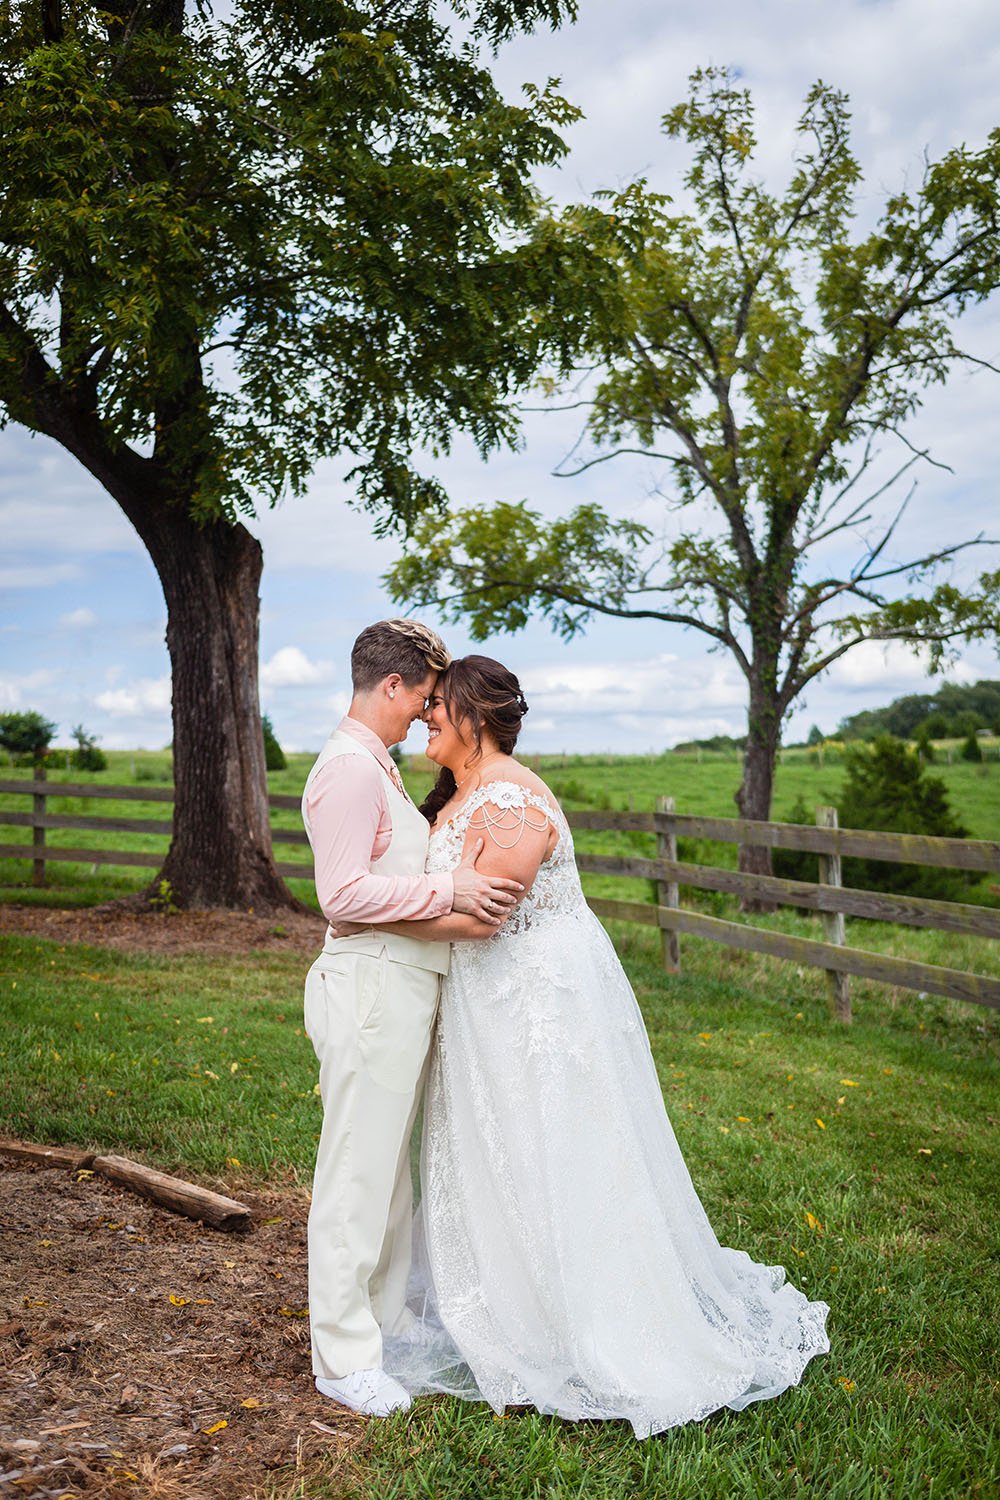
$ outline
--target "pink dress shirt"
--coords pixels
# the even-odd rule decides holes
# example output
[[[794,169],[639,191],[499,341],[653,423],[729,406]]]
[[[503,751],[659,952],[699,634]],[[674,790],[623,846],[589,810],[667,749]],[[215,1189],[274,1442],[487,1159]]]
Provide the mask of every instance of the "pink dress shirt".
[[[453,881],[451,873],[383,877],[370,871],[370,865],[387,850],[393,829],[384,780],[375,761],[391,775],[395,768],[386,746],[368,727],[347,715],[336,727],[370,751],[371,755],[342,755],[324,764],[312,783],[306,801],[315,859],[315,883],[320,906],[327,919],[369,923],[432,918],[450,912],[453,900]]]

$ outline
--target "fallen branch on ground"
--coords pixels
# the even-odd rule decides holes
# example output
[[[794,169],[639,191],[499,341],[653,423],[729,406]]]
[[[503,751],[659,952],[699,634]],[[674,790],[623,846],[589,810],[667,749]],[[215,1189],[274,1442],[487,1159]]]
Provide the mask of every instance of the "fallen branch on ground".
[[[231,1231],[248,1227],[252,1212],[245,1204],[197,1185],[117,1155],[97,1155],[68,1148],[47,1147],[11,1140],[0,1140],[0,1153],[43,1167],[64,1168],[77,1171],[88,1170],[176,1212],[220,1230]]]

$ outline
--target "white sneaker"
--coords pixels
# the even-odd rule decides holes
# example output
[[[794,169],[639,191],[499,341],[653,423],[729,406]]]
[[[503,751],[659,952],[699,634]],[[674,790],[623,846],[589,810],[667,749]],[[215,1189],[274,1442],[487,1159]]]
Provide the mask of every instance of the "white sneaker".
[[[407,1410],[411,1405],[411,1399],[403,1387],[379,1367],[355,1371],[338,1380],[317,1376],[314,1384],[320,1393],[358,1413],[371,1416],[385,1417],[398,1410]]]

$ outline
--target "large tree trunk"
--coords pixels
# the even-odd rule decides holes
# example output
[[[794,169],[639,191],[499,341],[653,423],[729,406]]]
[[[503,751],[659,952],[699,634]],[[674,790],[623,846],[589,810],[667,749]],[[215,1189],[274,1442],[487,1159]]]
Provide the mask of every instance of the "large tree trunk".
[[[261,546],[242,525],[218,521],[200,526],[188,517],[186,506],[130,504],[126,510],[148,547],[163,588],[168,613],[167,642],[171,662],[175,801],[173,838],[163,867],[154,884],[167,880],[175,904],[186,908],[225,907],[263,911],[300,906],[276,872],[271,843],[265,762],[258,693],[259,582],[262,569]]]
[[[776,695],[768,691],[767,674],[763,673],[751,680],[747,744],[744,759],[742,781],[735,798],[741,818],[756,821],[770,821],[775,768],[780,740],[780,713],[776,701]],[[740,845],[737,865],[741,871],[768,875],[772,873],[771,851],[767,847]],[[741,904],[744,911],[766,912],[775,910],[774,903],[744,897]]]

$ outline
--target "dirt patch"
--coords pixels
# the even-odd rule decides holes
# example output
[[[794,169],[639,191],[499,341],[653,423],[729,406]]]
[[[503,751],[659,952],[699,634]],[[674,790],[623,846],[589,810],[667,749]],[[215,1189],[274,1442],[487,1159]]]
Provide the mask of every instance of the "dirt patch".
[[[253,1229],[228,1236],[189,1222],[96,1178],[2,1163],[0,1178],[0,1495],[26,1497],[98,1496],[105,1500],[242,1500],[291,1487],[325,1457],[347,1454],[364,1433],[364,1421],[318,1395],[312,1384],[306,1304],[306,1200],[303,1194],[239,1192],[255,1213]]]
[[[138,909],[126,902],[112,902],[93,907],[69,910],[0,903],[0,933],[14,933],[49,939],[63,943],[86,943],[127,952],[170,954],[245,955],[248,950],[302,954],[311,960],[323,945],[326,923],[320,914],[289,912],[276,917],[222,910],[195,911],[166,914]]]

